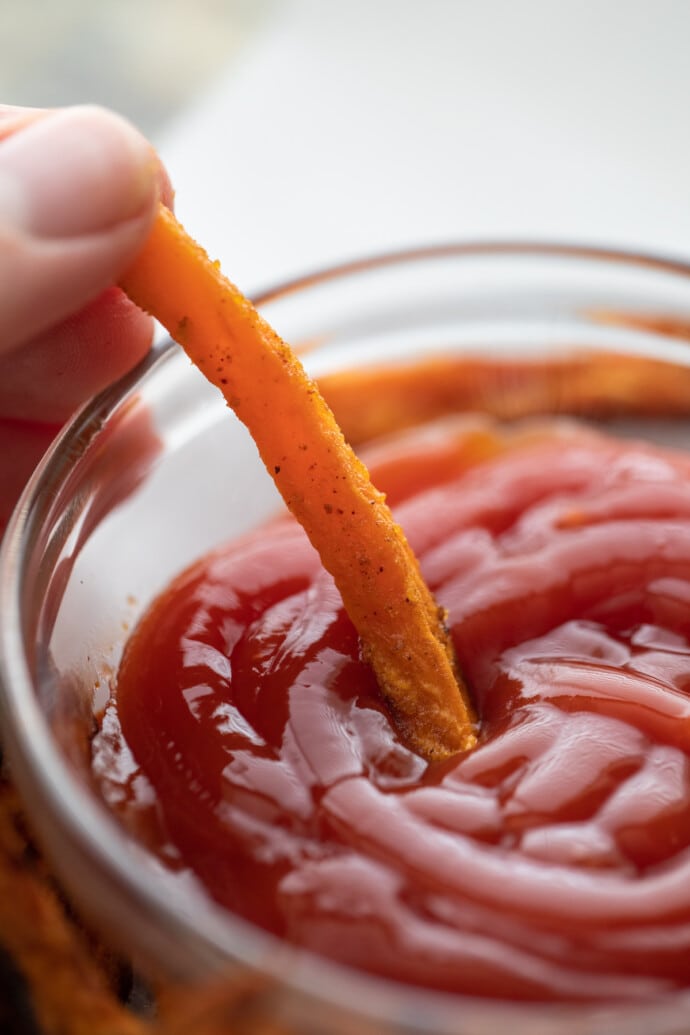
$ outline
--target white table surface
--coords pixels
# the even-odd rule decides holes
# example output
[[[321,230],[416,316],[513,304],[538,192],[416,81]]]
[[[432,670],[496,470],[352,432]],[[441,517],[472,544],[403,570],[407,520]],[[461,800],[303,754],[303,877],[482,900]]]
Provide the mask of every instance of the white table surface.
[[[177,209],[184,222],[240,286],[249,291],[302,271],[363,253],[416,243],[479,238],[560,238],[660,251],[690,258],[690,1],[672,0],[283,0],[220,80],[173,124],[160,144],[177,188]]]

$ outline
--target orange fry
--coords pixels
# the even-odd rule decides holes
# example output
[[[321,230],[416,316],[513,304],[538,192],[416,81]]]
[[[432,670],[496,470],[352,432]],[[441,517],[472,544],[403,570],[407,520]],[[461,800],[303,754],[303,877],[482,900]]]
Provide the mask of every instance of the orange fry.
[[[361,461],[356,457],[315,385],[290,349],[163,206],[146,245],[120,283],[129,296],[163,324],[209,380],[221,390],[227,402],[250,430],[264,462],[290,510],[303,527],[338,587],[346,609],[359,634],[364,657],[372,667],[402,739],[427,760],[441,759],[475,744],[474,718],[467,691],[460,680],[444,617],[423,580],[416,558]]]
[[[547,414],[564,414],[601,419],[628,417],[676,419],[690,413],[690,368],[682,364],[640,355],[581,351],[544,358],[486,357],[469,355],[441,356],[391,367],[373,366],[326,375],[318,381],[321,393],[332,408],[345,435],[353,445],[448,414],[469,411],[485,413],[504,420]],[[376,401],[377,405],[367,405],[368,400]]]

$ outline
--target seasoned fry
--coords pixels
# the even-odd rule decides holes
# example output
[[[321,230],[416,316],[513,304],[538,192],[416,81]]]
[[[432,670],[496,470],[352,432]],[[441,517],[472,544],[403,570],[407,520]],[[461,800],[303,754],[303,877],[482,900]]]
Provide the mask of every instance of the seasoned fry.
[[[625,417],[676,419],[690,414],[690,366],[651,357],[589,351],[542,358],[517,357],[442,356],[393,366],[370,366],[324,376],[319,382],[320,391],[336,415],[341,429],[353,445],[448,414],[471,410],[503,419],[550,414],[563,414],[600,419]],[[376,400],[377,405],[367,405],[367,400]]]
[[[0,772],[0,946],[9,954],[28,987],[36,1020],[45,1035],[145,1035],[149,1028],[118,1002],[107,980],[102,955],[94,951],[80,925],[65,907],[57,893],[46,866],[30,840],[18,795],[4,774]]]
[[[364,658],[371,664],[401,736],[412,749],[429,760],[442,759],[475,744],[474,718],[468,694],[461,682],[442,614],[423,580],[416,559],[381,494],[372,486],[367,470],[347,444],[333,414],[293,353],[166,209],[161,208],[151,234],[139,257],[120,283],[131,298],[166,327],[250,430],[263,460],[291,512],[303,526],[340,592],[346,609],[359,634]]]

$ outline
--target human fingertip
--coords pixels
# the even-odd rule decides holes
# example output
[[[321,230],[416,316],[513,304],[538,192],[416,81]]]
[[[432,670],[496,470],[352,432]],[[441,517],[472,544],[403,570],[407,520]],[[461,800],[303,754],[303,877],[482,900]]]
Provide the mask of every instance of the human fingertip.
[[[50,109],[15,106],[0,104],[0,142],[32,123],[50,114]]]
[[[163,205],[172,211],[174,210],[174,204],[175,194],[168,172],[162,162],[159,162],[158,173],[158,187],[159,199]]]
[[[42,239],[70,238],[99,233],[137,216],[152,212],[160,191],[160,164],[151,145],[127,120],[107,110],[91,105],[56,110],[29,121],[16,132],[0,141],[0,222],[28,235]]]

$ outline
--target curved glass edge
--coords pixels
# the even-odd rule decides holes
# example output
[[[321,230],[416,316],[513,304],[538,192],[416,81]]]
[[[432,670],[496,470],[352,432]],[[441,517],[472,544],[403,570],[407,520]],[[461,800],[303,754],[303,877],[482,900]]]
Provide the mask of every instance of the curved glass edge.
[[[82,409],[58,438],[31,478],[9,524],[0,551],[0,710],[6,748],[20,789],[51,803],[50,827],[61,828],[64,823],[73,835],[70,856],[88,849],[111,874],[103,889],[132,896],[135,912],[141,908],[163,927],[162,938],[167,945],[181,938],[190,949],[198,952],[202,970],[221,967],[219,956],[229,952],[249,965],[270,972],[277,982],[287,982],[299,994],[312,1001],[411,1030],[457,1031],[459,1019],[465,1032],[500,1030],[504,1024],[530,1024],[530,1031],[600,1031],[650,1034],[678,1021],[679,1009],[690,1009],[690,997],[682,995],[668,1003],[631,1008],[554,1006],[494,1003],[463,999],[460,1019],[458,998],[404,989],[342,968],[297,950],[285,961],[285,947],[233,918],[221,922],[202,898],[187,912],[171,915],[169,898],[137,874],[137,851],[95,804],[63,762],[35,697],[21,642],[22,614],[21,588],[27,550],[46,515],[46,509],[67,466],[75,460],[64,447],[79,434],[87,444],[128,394],[178,350],[172,341],[164,341],[129,374]],[[387,265],[433,258],[490,255],[519,257],[524,254],[629,263],[690,277],[690,264],[655,256],[591,247],[511,242],[494,242],[413,249],[356,261],[298,278],[255,295],[255,302],[262,305],[326,281]],[[190,924],[192,913],[207,929],[202,935]],[[150,940],[149,950],[156,953],[163,942],[158,938]]]

